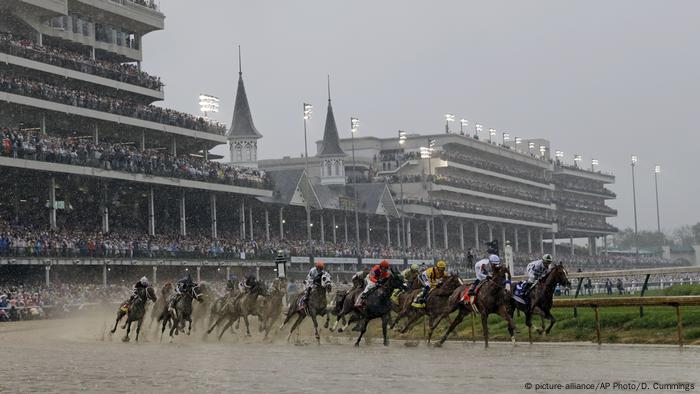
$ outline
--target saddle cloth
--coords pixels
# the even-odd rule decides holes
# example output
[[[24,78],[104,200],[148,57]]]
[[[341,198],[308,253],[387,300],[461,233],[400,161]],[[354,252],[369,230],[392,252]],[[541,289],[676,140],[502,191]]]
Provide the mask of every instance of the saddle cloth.
[[[516,285],[512,296],[515,301],[520,303],[523,304],[527,304],[527,303],[524,297],[524,292],[525,282],[521,281]]]

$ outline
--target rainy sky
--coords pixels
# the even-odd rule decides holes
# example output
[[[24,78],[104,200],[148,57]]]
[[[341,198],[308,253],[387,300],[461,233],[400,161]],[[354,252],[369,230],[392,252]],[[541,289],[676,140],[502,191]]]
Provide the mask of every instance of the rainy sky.
[[[700,2],[679,0],[672,2],[634,0],[602,1],[348,1],[314,0],[301,1],[160,0],[165,17],[165,30],[144,36],[144,71],[160,76],[166,84],[166,99],[161,105],[198,114],[198,95],[203,92],[221,98],[221,111],[215,118],[227,124],[231,122],[238,66],[235,45],[242,45],[244,79],[256,126],[264,136],[259,145],[259,158],[298,156],[303,152],[302,102],[309,102],[315,106],[309,129],[310,142],[321,138],[326,106],[326,75],[330,73],[334,110],[341,137],[349,137],[349,116],[361,118],[360,135],[395,137],[398,129],[423,133],[443,133],[445,112],[476,123],[525,138],[540,137],[552,141],[552,150],[563,150],[567,162],[579,153],[588,167],[592,158],[598,159],[602,169],[618,176],[611,189],[619,195],[611,204],[620,214],[609,222],[622,228],[633,225],[630,155],[639,155],[636,180],[640,229],[656,229],[653,165],[663,166],[659,179],[662,229],[668,231],[675,227],[700,221],[700,210],[695,196],[699,194],[697,117],[700,104]]]

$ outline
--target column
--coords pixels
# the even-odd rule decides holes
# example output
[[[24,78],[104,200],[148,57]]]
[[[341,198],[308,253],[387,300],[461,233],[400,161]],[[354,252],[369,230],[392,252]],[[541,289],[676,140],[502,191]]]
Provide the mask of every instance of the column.
[[[254,226],[253,219],[253,210],[252,206],[249,206],[248,212],[249,214],[249,226],[250,240],[254,240],[254,229],[253,224]]]
[[[448,241],[448,230],[447,219],[445,218],[442,219],[443,225],[443,239],[444,249],[448,249],[449,248]]]
[[[265,210],[265,219],[266,237],[266,241],[270,242],[270,229],[269,216],[269,212],[267,208]]]
[[[217,213],[216,194],[212,193],[210,196],[210,203],[211,225],[211,235],[214,239],[218,238],[217,225]]]
[[[322,244],[325,243],[325,228],[323,212],[321,212],[320,215],[320,239]]]
[[[204,160],[208,160],[208,148],[205,143],[202,148],[203,156]]]
[[[366,234],[367,242],[369,245],[371,241],[370,238],[370,228],[369,215],[366,215]]]
[[[171,145],[170,152],[173,156],[176,156],[177,154],[177,142],[175,137],[173,137],[171,141]]]
[[[311,242],[312,236],[311,229],[312,231],[311,223],[311,219],[310,208],[307,203],[306,210],[306,223],[307,237],[307,241]]]
[[[386,230],[387,242],[387,246],[390,246],[391,244],[390,224],[389,216],[385,216],[386,220]]]
[[[40,119],[40,128],[42,133],[46,133],[46,117],[43,113]]]
[[[464,227],[463,222],[460,222],[460,247],[463,251],[465,249],[464,234]]]
[[[151,187],[149,192],[148,201],[148,208],[149,216],[148,220],[149,230],[149,235],[154,236],[155,236],[155,222],[154,217],[155,219],[154,208],[154,191],[153,187]]]
[[[426,245],[428,249],[431,249],[431,227],[430,218],[428,217],[426,217],[426,239],[427,241]]]
[[[332,217],[332,229],[333,243],[336,244],[337,244],[337,231],[336,218],[334,214]]]
[[[574,256],[575,254],[575,248],[573,240],[573,238],[571,235],[570,240],[570,250],[571,256]]]
[[[180,201],[180,235],[185,236],[187,235],[186,230],[186,208],[185,193],[186,192],[182,191]]]
[[[402,222],[398,221],[397,220],[396,233],[397,245],[400,249],[402,246],[402,239],[401,235],[402,231]]]
[[[514,251],[516,254],[519,250],[518,241],[518,228],[516,227],[515,226],[513,230],[514,234],[514,246],[513,244]]]
[[[201,266],[197,266],[196,268],[197,274],[197,283],[200,283],[201,281]]]
[[[588,242],[589,256],[593,256],[593,250],[595,241],[595,237],[590,237],[590,235],[588,238]]]
[[[501,227],[501,250],[505,250],[506,240],[506,230],[505,225]]]
[[[544,255],[544,246],[543,235],[543,231],[541,230],[539,231],[540,249],[540,254]]]
[[[528,252],[528,254],[532,254],[532,244],[531,229],[528,228],[527,231]]]
[[[344,215],[344,236],[345,242],[347,245],[349,241],[348,238],[348,226],[347,215]]]
[[[256,279],[259,280],[260,278],[260,268],[258,265],[256,268]]]
[[[143,151],[144,150],[146,149],[146,135],[145,130],[142,130],[141,133],[139,143],[139,149]]]
[[[52,176],[50,179],[49,202],[50,206],[50,226],[52,230],[56,230],[57,226],[56,197],[56,184],[55,177]]]
[[[493,240],[493,229],[492,225],[488,224],[488,232],[489,236],[488,241],[489,242]]]
[[[50,287],[50,273],[51,267],[50,265],[46,265],[45,268],[45,285],[47,288]]]
[[[95,124],[93,130],[93,140],[95,144],[99,144],[99,128],[97,124]]]
[[[105,205],[104,204],[102,211],[102,230],[103,234],[105,234],[109,233],[109,208]]]
[[[283,240],[284,238],[284,222],[283,213],[283,209],[282,206],[279,210],[279,232],[280,240]]]
[[[244,200],[241,200],[240,211],[239,210],[240,224],[240,228],[239,232],[240,236],[240,240],[245,240],[246,236],[245,221],[246,223],[245,208],[245,204]]]
[[[230,268],[232,267],[228,266],[226,268],[226,280],[230,280],[229,279],[231,275],[230,272]]]
[[[476,222],[474,224],[474,248],[478,250],[480,246],[479,233],[479,224],[480,223]]]
[[[39,46],[43,46],[43,34],[39,32],[37,34],[37,42]]]
[[[103,268],[102,277],[103,287],[107,287],[107,276],[108,268],[106,264],[103,264]]]
[[[603,235],[603,243],[604,253],[607,258],[608,255],[607,239],[607,235]]]
[[[407,235],[406,233],[407,241],[407,247],[411,247],[412,245],[412,241],[411,224],[411,220],[410,217],[407,221]]]
[[[152,269],[152,284],[155,286],[157,283],[157,266],[153,266]]]
[[[552,256],[555,257],[556,257],[556,237],[555,233],[552,233]]]

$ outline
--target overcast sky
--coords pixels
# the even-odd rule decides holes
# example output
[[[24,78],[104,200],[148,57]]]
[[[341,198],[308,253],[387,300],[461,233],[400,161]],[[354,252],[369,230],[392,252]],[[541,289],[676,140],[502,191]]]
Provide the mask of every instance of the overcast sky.
[[[326,75],[330,73],[335,114],[341,137],[349,137],[349,116],[361,118],[360,134],[384,137],[395,136],[398,129],[416,132],[443,132],[446,111],[486,126],[518,136],[546,138],[571,161],[576,152],[588,166],[592,157],[600,160],[602,170],[613,172],[618,179],[611,188],[619,197],[611,204],[620,214],[610,222],[620,227],[633,226],[630,155],[638,154],[637,189],[640,229],[656,229],[653,166],[661,164],[660,191],[662,229],[700,221],[697,197],[700,191],[697,153],[700,142],[697,128],[700,100],[700,2],[694,1],[478,1],[346,1],[312,0],[301,1],[161,0],[161,8],[166,16],[164,31],[149,33],[144,39],[144,70],[161,77],[167,85],[164,106],[198,114],[197,94],[206,93],[221,97],[222,110],[216,118],[230,125],[234,103],[237,66],[235,45],[242,45],[244,78],[255,124],[264,137],[259,144],[259,158],[275,158],[303,153],[302,102],[315,104],[309,131],[310,142],[321,138],[326,108]]]

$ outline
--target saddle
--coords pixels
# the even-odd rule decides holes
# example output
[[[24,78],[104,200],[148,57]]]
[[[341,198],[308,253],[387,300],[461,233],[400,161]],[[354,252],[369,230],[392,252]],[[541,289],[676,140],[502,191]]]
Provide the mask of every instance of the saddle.
[[[484,283],[488,282],[488,280],[484,280],[479,283],[474,290],[475,295],[473,297],[468,294],[469,290],[468,286],[464,291],[462,295],[462,301],[466,304],[473,304],[476,302],[479,291],[479,290]]]

